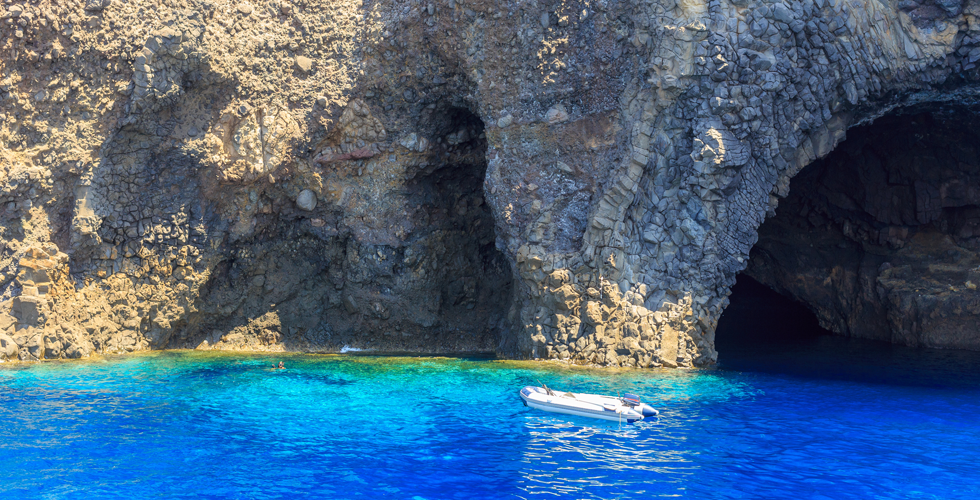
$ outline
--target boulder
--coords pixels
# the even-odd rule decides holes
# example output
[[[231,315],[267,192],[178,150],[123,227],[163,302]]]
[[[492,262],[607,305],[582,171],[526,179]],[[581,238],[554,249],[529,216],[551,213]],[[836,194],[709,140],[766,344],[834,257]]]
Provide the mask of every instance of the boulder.
[[[317,204],[317,200],[316,196],[312,191],[308,189],[304,189],[296,198],[296,203],[299,208],[305,211],[311,211],[315,209]]]

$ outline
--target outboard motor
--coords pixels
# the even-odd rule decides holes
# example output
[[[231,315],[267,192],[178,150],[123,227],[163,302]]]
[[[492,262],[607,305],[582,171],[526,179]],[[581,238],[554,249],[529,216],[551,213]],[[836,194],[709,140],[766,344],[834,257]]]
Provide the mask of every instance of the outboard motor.
[[[650,406],[641,402],[639,396],[627,393],[621,398],[623,403],[623,404],[632,408],[641,413],[645,418],[657,415],[659,412]]]

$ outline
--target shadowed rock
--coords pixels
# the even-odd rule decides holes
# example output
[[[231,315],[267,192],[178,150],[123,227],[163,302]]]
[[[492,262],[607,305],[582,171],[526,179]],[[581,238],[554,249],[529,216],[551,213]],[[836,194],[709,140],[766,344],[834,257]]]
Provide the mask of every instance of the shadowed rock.
[[[973,1],[676,2],[649,0],[614,2],[361,1],[216,3],[191,1],[183,11],[147,2],[101,2],[65,5],[39,0],[3,7],[0,91],[0,303],[17,321],[3,329],[23,359],[169,347],[292,350],[378,349],[452,352],[493,349],[502,355],[620,366],[696,366],[715,362],[714,332],[736,274],[744,270],[764,219],[773,216],[798,172],[834,151],[850,130],[911,106],[971,106],[976,100],[980,38]],[[963,156],[955,165],[924,162],[899,194],[889,180],[867,180],[824,194],[824,205],[863,214],[838,228],[860,249],[911,241],[949,252],[972,246],[974,211],[967,173],[976,160]],[[863,258],[847,288],[784,289],[822,309],[849,296],[878,304],[869,309],[854,302],[825,317],[851,335],[863,325],[894,341],[975,348],[975,341],[939,327],[922,340],[925,317],[961,303],[941,296],[909,303],[902,266],[881,270]],[[35,248],[69,257],[43,282],[20,263]],[[807,275],[782,259],[822,234],[802,234],[769,266]],[[965,291],[958,317],[966,321],[974,316]],[[874,191],[859,202],[850,193],[859,185]]]

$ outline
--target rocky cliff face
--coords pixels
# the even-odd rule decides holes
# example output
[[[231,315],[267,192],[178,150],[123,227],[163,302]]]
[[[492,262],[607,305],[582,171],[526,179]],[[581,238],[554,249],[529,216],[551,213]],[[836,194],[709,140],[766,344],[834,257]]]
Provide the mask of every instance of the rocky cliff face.
[[[872,125],[851,130],[848,140],[826,158],[809,166],[791,181],[791,193],[776,211],[776,216],[762,225],[746,274],[812,307],[824,327],[843,335],[942,348],[980,349],[980,338],[975,327],[980,308],[980,295],[976,292],[980,277],[980,226],[980,140],[977,117],[972,110],[919,112],[879,119]]]
[[[760,225],[789,192],[790,178],[843,141],[847,130],[906,106],[933,103],[968,105],[974,102],[980,51],[979,3],[956,1],[817,0],[809,2],[591,0],[573,1],[286,1],[58,2],[5,2],[0,13],[0,235],[5,247],[0,258],[0,356],[24,359],[84,356],[92,352],[172,347],[333,350],[344,346],[390,350],[454,351],[496,349],[504,355],[626,366],[692,366],[714,362],[713,332],[736,274],[745,268]],[[909,191],[929,215],[947,208],[929,184]],[[906,279],[896,258],[877,280]],[[971,226],[969,203],[948,224]],[[885,241],[915,224],[890,221]],[[925,230],[915,232],[932,243],[942,236]]]

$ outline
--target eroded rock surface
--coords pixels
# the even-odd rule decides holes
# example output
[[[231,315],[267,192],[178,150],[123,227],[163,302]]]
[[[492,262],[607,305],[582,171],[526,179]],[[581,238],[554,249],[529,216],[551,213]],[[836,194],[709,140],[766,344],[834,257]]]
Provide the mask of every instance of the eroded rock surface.
[[[977,132],[980,119],[972,112],[937,110],[928,112],[882,118],[870,126],[857,128],[836,152],[810,166],[793,179],[791,195],[778,207],[776,217],[763,224],[746,273],[779,291],[811,306],[825,328],[844,335],[941,348],[980,349],[976,320],[980,310],[980,252],[980,136]]]
[[[975,102],[980,40],[976,2],[780,1],[428,1],[64,2],[8,1],[0,12],[0,237],[5,245],[0,260],[0,356],[30,359],[168,347],[332,350],[344,347],[429,351],[496,350],[504,355],[623,366],[693,366],[714,362],[713,334],[736,274],[745,268],[760,225],[789,192],[790,178],[843,141],[847,129],[912,104]],[[914,198],[932,208],[932,193]]]

